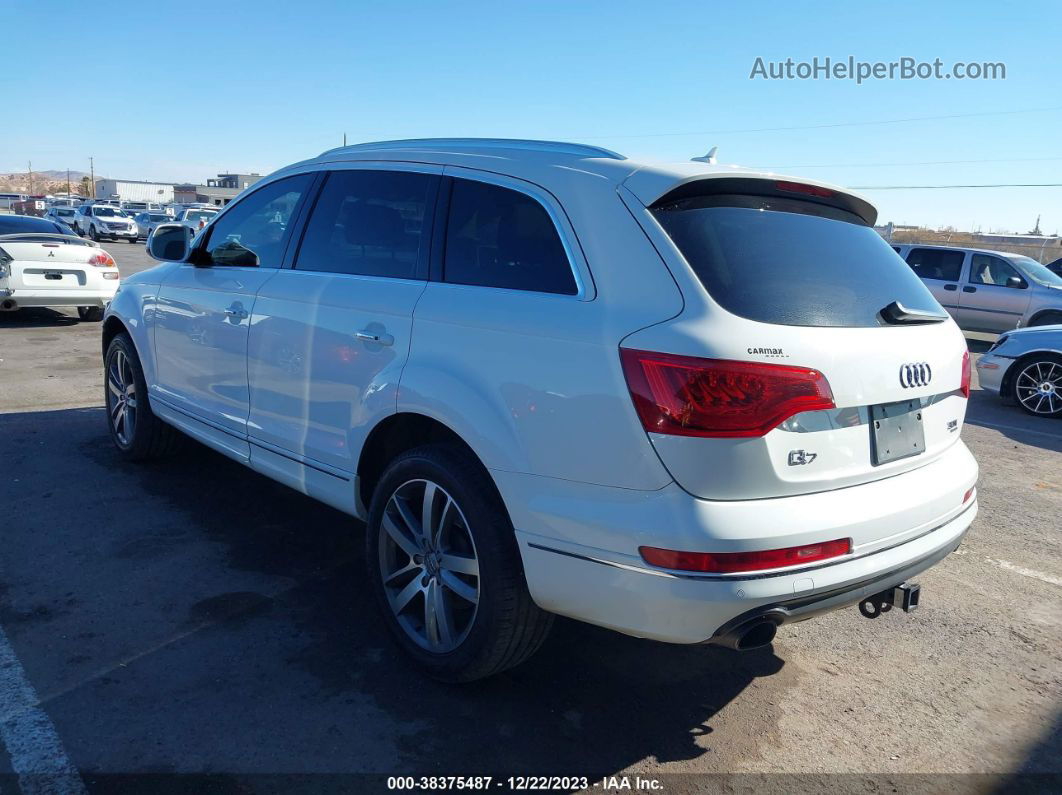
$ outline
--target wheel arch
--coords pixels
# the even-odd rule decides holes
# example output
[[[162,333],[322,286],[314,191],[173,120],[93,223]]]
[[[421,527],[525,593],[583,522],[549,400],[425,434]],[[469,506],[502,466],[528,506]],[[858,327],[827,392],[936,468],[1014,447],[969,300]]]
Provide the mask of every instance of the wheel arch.
[[[1052,309],[1045,309],[1037,312],[1032,316],[1024,327],[1028,328],[1039,325],[1038,322],[1042,317],[1055,315],[1059,317],[1061,323],[1062,321],[1062,310]]]
[[[402,453],[426,444],[451,444],[465,451],[483,471],[492,485],[496,496],[501,500],[500,492],[482,458],[464,438],[446,424],[435,418],[419,413],[407,411],[389,415],[373,426],[362,447],[357,466],[357,499],[359,511],[367,517],[374,490],[389,462]]]

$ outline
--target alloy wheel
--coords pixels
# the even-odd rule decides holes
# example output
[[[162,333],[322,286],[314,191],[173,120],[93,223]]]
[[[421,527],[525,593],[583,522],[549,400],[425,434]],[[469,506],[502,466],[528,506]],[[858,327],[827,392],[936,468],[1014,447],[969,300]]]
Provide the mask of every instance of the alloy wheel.
[[[431,480],[410,480],[394,491],[383,512],[379,530],[379,567],[384,590],[392,614],[409,638],[429,652],[443,654],[454,650],[466,639],[474,623],[480,598],[481,582],[478,556],[464,513],[450,494]]]
[[[1050,415],[1062,410],[1062,366],[1052,361],[1032,362],[1020,372],[1015,382],[1015,394],[1020,403],[1029,411],[1035,414]]]
[[[116,437],[124,448],[132,444],[135,430],[137,407],[136,385],[131,362],[123,350],[117,349],[107,370],[107,382],[108,410],[110,421]]]

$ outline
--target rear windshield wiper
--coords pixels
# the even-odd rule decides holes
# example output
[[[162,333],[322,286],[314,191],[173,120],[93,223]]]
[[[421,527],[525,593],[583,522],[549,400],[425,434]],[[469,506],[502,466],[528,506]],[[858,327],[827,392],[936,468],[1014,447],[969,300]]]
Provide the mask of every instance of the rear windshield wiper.
[[[906,308],[898,301],[894,301],[880,310],[880,314],[886,323],[895,325],[902,324],[926,324],[944,322],[949,316],[926,311]]]

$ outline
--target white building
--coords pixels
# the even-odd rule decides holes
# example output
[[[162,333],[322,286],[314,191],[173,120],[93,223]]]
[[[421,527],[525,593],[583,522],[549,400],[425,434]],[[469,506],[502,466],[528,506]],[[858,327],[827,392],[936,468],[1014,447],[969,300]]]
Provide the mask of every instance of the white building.
[[[154,202],[161,203],[173,202],[174,197],[173,184],[167,183],[160,183],[132,180],[100,179],[95,182],[95,199],[116,199],[124,201]]]

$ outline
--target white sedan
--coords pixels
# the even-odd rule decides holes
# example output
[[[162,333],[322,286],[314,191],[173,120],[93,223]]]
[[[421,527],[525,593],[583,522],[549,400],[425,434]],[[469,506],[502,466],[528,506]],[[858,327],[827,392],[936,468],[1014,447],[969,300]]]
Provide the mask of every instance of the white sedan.
[[[120,280],[119,272],[113,257],[93,242],[79,238],[50,220],[24,216],[0,216],[0,311],[13,311],[27,307],[77,306],[80,319],[88,321],[101,321],[104,309],[116,293]]]

